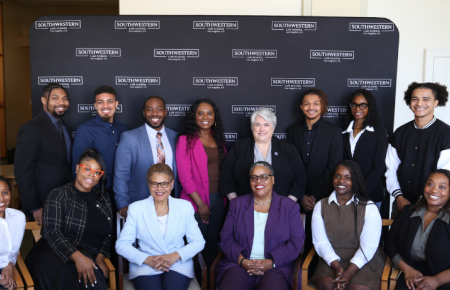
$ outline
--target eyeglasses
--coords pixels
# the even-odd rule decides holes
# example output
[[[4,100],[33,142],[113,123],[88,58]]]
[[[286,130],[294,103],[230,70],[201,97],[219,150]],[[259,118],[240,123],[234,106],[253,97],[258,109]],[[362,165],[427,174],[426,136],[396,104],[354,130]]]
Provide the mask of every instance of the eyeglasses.
[[[259,178],[262,181],[267,181],[269,177],[269,176],[273,176],[274,175],[262,174],[260,176],[254,175],[250,175],[250,181],[253,182],[257,182]]]
[[[158,188],[160,184],[162,188],[167,188],[172,180],[169,181],[159,182],[149,182],[150,186],[150,187],[154,188]]]
[[[83,164],[77,164],[82,168],[82,172],[85,174],[89,175],[93,174],[94,177],[99,178],[104,174],[104,171],[98,170],[93,170],[90,166]]]
[[[353,102],[349,104],[351,109],[356,109],[358,106],[361,110],[365,110],[368,106],[368,103],[365,103],[357,104],[354,102]]]

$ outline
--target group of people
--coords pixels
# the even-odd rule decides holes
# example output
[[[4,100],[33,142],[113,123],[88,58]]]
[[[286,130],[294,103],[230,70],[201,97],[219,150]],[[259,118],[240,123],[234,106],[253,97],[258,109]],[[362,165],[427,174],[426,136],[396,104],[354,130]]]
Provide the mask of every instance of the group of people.
[[[219,109],[211,99],[201,99],[193,102],[179,134],[163,125],[167,114],[165,100],[158,96],[148,96],[143,105],[144,124],[133,131],[113,117],[118,101],[114,88],[107,86],[98,87],[93,96],[98,116],[79,126],[72,144],[69,127],[62,119],[69,106],[68,91],[59,84],[51,83],[43,88],[43,112],[21,127],[18,135],[15,159],[15,174],[24,213],[42,227],[42,237],[25,259],[37,289],[107,289],[105,278],[109,275],[104,260],[116,252],[130,261],[130,277],[137,289],[186,289],[194,275],[192,258],[201,251],[208,268],[213,264],[219,245],[225,256],[216,267],[215,281],[217,289],[292,289],[294,262],[302,250],[307,253],[314,246],[320,258],[312,279],[318,289],[328,290],[339,289],[361,290],[378,289],[385,259],[384,251],[379,247],[382,226],[379,208],[385,199],[384,176],[387,191],[395,197],[392,215],[395,220],[385,240],[385,252],[402,272],[396,289],[450,289],[450,252],[446,250],[450,235],[450,127],[434,117],[434,108],[445,105],[448,99],[447,87],[434,83],[412,83],[405,93],[404,100],[414,114],[414,120],[400,127],[388,138],[386,129],[381,127],[375,98],[369,90],[358,89],[349,97],[346,124],[341,128],[324,120],[328,104],[326,93],[318,89],[310,89],[301,96],[300,108],[305,119],[288,129],[286,143],[273,136],[277,123],[277,116],[267,108],[254,111],[250,118],[252,136],[237,140],[230,150],[225,147],[224,128]],[[0,285],[9,287],[13,284],[11,273],[23,234],[25,217],[19,212],[8,208],[9,185],[0,178],[0,230],[7,234],[1,237],[13,247],[0,247]],[[116,211],[127,220],[117,242],[114,226]]]

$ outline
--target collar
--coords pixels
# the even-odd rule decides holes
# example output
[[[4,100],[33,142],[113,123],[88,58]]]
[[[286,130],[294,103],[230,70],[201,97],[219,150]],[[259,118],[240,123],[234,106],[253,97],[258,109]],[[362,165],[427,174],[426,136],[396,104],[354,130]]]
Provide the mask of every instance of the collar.
[[[339,207],[339,204],[336,197],[336,191],[333,191],[330,195],[328,199],[328,203],[330,204],[332,204],[330,203],[334,201]],[[351,199],[345,204],[348,205],[352,202],[354,202],[354,194]]]
[[[434,115],[433,118],[433,119],[425,125],[422,129],[418,127],[416,123],[414,121],[414,126],[415,128],[421,130],[419,129],[423,130],[426,129],[432,125],[437,119]]]
[[[57,123],[59,120],[57,119],[51,114],[44,110],[43,110],[49,117],[53,124]]]
[[[450,224],[450,214],[446,212],[442,211],[441,211],[436,218],[436,219],[440,219],[448,224]],[[423,221],[425,212],[426,210],[424,205],[419,211],[414,211],[414,213],[409,217],[411,218],[416,217],[420,217]]]
[[[354,121],[351,121],[349,125],[346,130],[342,132],[343,134],[348,133],[352,133],[353,131],[353,127]],[[369,131],[374,132],[374,128],[371,126],[366,126],[365,128],[360,131],[362,132],[366,130]]]
[[[112,123],[113,127],[114,126],[116,125],[116,121],[117,120],[113,119],[113,122],[104,122],[102,118],[97,114],[97,116],[93,119],[97,122],[96,123],[105,127],[110,127]]]
[[[318,127],[320,120],[321,122],[322,117],[320,117],[313,125],[311,130],[316,130]],[[306,131],[309,131],[309,128],[306,122],[306,119],[305,122]]]
[[[163,137],[166,133],[165,132],[165,128],[164,124],[160,131],[157,131],[151,127],[146,123],[145,122],[145,127],[148,135],[152,137],[152,138],[156,138],[157,133],[160,132],[162,135]]]

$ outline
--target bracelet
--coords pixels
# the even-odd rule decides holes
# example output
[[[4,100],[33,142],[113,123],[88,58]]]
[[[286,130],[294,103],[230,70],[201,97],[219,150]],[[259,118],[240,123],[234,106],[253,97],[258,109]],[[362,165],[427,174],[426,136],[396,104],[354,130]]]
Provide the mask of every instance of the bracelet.
[[[240,267],[242,267],[243,261],[246,259],[244,258],[243,258],[240,263]]]

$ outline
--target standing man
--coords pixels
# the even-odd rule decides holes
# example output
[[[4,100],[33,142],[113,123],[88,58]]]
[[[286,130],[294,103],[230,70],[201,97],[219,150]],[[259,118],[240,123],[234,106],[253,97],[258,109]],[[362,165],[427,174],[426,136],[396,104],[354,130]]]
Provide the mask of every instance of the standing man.
[[[38,225],[41,225],[42,217],[42,210],[48,194],[52,190],[71,181],[71,169],[70,165],[71,157],[71,145],[70,129],[62,119],[69,107],[69,98],[66,89],[57,83],[50,83],[43,88],[43,95],[41,99],[43,105],[43,109],[38,116],[21,126],[18,134],[16,146],[14,171],[22,204],[22,208],[28,215],[30,219],[34,219]]]
[[[179,197],[181,190],[178,180],[176,167],[175,154],[177,134],[176,132],[164,126],[165,117],[167,116],[167,111],[165,102],[160,96],[150,96],[145,101],[143,111],[143,115],[145,120],[145,124],[131,131],[124,132],[121,137],[116,153],[114,176],[114,188],[116,204],[120,214],[125,217],[127,216],[128,205],[133,202],[144,199],[150,196],[150,193],[146,175],[149,168],[156,163],[164,163],[170,166],[175,175],[175,197]]]
[[[97,111],[98,115],[94,118],[86,122],[79,126],[76,132],[73,146],[72,157],[72,174],[75,179],[75,168],[79,158],[84,151],[89,148],[93,148],[97,150],[104,160],[106,168],[107,180],[106,190],[110,195],[112,204],[113,212],[117,211],[114,200],[113,184],[114,168],[115,153],[118,146],[121,134],[129,129],[126,125],[114,119],[115,110],[119,103],[117,99],[115,89],[109,86],[101,86],[96,89],[94,93],[94,105]]]
[[[434,169],[445,169],[450,170],[450,126],[438,119],[434,115],[434,111],[437,106],[444,106],[448,100],[448,92],[446,87],[437,83],[419,83],[413,82],[408,88],[404,96],[404,100],[414,114],[414,120],[407,123],[397,129],[392,136],[389,143],[386,158],[386,162],[387,170],[385,174],[387,189],[395,199],[392,208],[392,213],[391,218],[393,219],[404,206],[416,202],[424,191],[426,179]]]
[[[320,118],[327,113],[328,102],[326,94],[319,89],[309,89],[302,97],[300,108],[305,116],[305,120],[290,127],[287,134],[287,141],[295,145],[306,167],[307,182],[305,193],[300,203],[302,208],[302,212],[306,213],[305,230],[306,236],[304,248],[307,254],[312,247],[311,224],[312,212],[316,202],[322,199],[327,182],[329,179],[334,165],[343,158],[343,149],[342,132],[341,128]]]

